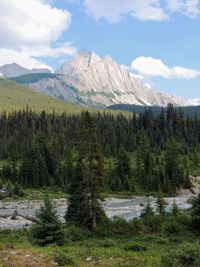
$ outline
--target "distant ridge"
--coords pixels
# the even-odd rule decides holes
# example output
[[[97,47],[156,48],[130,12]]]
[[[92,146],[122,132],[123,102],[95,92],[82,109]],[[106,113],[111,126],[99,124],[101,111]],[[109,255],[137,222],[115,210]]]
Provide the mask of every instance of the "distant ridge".
[[[154,106],[151,107],[147,106],[132,105],[124,104],[119,104],[117,105],[113,105],[108,107],[107,109],[111,110],[120,111],[134,112],[138,114],[140,113],[144,113],[146,109],[151,109],[153,113],[160,113],[164,108],[164,111],[168,109],[164,107]],[[174,108],[181,109],[185,112],[185,113],[189,115],[196,114],[199,116],[200,116],[200,105],[198,106],[192,106],[176,107]]]
[[[11,63],[13,64],[8,64],[1,66],[0,67],[0,73],[9,78],[10,77],[15,77],[26,74],[37,73],[50,73],[52,72],[48,69],[28,69],[23,67],[16,63]]]

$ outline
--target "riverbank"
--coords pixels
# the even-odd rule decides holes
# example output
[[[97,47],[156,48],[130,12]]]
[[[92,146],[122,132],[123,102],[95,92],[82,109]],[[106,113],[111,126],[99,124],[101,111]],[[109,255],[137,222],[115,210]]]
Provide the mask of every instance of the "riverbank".
[[[32,198],[37,197],[34,199],[29,199],[23,198],[16,200],[10,199],[0,200],[0,230],[3,229],[16,230],[26,228],[30,226],[33,222],[27,217],[34,218],[35,216],[35,212],[39,209],[42,204],[42,200],[45,194],[45,190],[37,191],[39,190],[28,190],[28,195],[32,195]],[[134,196],[119,194],[121,195],[107,195],[104,202],[102,204],[106,214],[108,218],[120,217],[124,218],[128,220],[139,217],[141,213],[149,198],[152,208],[156,210],[156,196]],[[169,211],[174,201],[175,201],[180,209],[188,209],[192,206],[187,202],[190,198],[196,195],[200,192],[200,176],[196,177],[191,177],[191,181],[193,185],[192,190],[185,190],[181,189],[178,196],[172,197],[165,197],[166,204],[166,210]],[[50,192],[51,199],[52,199],[55,206],[61,221],[65,221],[63,218],[67,209],[67,205],[66,194],[59,192]],[[12,216],[15,211],[17,211],[19,215],[13,221]]]
[[[28,218],[34,218],[36,212],[42,204],[42,200],[20,200],[18,201],[12,201],[4,202],[0,201],[0,229],[7,229],[14,230],[26,228],[30,226],[33,222]],[[113,198],[107,198],[102,204],[106,214],[108,218],[120,217],[124,218],[128,220],[139,217],[141,213],[148,201],[148,197],[140,196],[141,197],[136,196],[129,199]],[[172,198],[165,198],[166,204],[166,210],[170,210],[170,209],[173,204],[174,200],[180,209],[188,209],[192,206],[187,202],[193,195],[183,195]],[[67,209],[67,202],[65,198],[55,199],[53,201],[61,221],[65,221],[63,218]],[[156,210],[156,197],[149,197],[150,202],[154,210]],[[19,215],[12,219],[13,214],[17,211]]]

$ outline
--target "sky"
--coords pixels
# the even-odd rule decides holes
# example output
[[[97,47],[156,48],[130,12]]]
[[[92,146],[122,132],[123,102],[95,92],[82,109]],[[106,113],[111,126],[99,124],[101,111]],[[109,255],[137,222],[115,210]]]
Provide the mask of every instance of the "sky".
[[[132,73],[148,86],[160,91],[176,94],[186,99],[195,98],[200,98],[200,0],[16,0],[5,0],[0,2],[0,65],[16,62],[22,66],[29,68],[36,68],[47,67],[53,70],[60,66],[63,62],[72,58],[76,52],[82,49],[94,51],[102,57],[108,54],[117,62]]]

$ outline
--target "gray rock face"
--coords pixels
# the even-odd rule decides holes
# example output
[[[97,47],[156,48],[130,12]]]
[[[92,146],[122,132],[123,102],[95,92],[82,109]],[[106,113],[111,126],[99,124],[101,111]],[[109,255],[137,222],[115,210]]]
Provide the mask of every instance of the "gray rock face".
[[[13,64],[8,64],[1,66],[0,67],[0,73],[9,78],[10,77],[15,77],[26,74],[41,73],[51,73],[51,71],[47,69],[30,69],[24,68],[19,65],[15,63],[11,63]]]
[[[90,102],[107,106],[120,103],[153,106],[151,105],[166,106],[169,102],[177,106],[181,106],[185,105],[185,101],[181,98],[171,95],[157,92],[145,86],[129,72],[114,61],[110,56],[105,56],[102,60],[97,54],[83,50],[77,54],[73,60],[64,63],[56,72],[58,74],[63,74],[62,78],[64,82],[77,88],[85,102]]]
[[[170,103],[176,106],[185,106],[186,102],[182,98],[172,95],[161,93],[144,86],[138,78],[118,64],[109,56],[101,58],[93,52],[83,50],[75,55],[74,59],[66,62],[58,69],[52,77],[42,77],[35,81],[28,84],[30,87],[39,92],[62,99],[66,101],[91,106],[104,107],[116,104],[130,104],[150,106],[166,106]],[[16,77],[24,74],[43,73],[48,73],[51,71],[43,69],[31,70],[23,68],[17,64],[14,63],[0,67],[0,73],[8,77]],[[27,81],[26,76],[23,80]]]

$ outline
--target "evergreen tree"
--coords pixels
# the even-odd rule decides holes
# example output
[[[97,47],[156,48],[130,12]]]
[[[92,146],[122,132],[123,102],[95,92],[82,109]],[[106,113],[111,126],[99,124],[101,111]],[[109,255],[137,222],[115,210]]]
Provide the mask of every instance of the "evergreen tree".
[[[133,180],[131,168],[130,158],[128,154],[125,150],[123,146],[121,146],[119,150],[116,165],[116,179],[119,180],[116,184],[115,188],[117,189],[117,184],[119,187],[118,189],[122,189],[126,191],[133,189],[131,185],[133,185]]]
[[[91,219],[90,212],[90,205],[89,198],[86,192],[85,175],[85,166],[82,157],[79,157],[75,168],[73,180],[72,178],[69,188],[68,208],[66,214],[65,219],[66,217],[66,222],[72,222],[78,225],[82,225],[84,226],[89,224]]]
[[[95,229],[98,221],[103,214],[104,214],[99,202],[101,198],[100,194],[103,187],[103,163],[102,154],[101,154],[99,141],[97,136],[97,132],[95,122],[91,115],[87,112],[83,112],[81,115],[81,121],[79,129],[79,142],[80,156],[82,160],[82,166],[84,166],[83,182],[80,186],[80,190],[82,190],[84,199],[77,203],[78,206],[86,204],[83,207],[84,211],[86,224],[93,229]],[[70,197],[73,197],[73,192],[71,192]]]
[[[166,201],[164,199],[163,194],[161,190],[159,190],[159,191],[156,203],[157,205],[157,211],[159,214],[160,215],[165,215],[165,211]]]
[[[61,222],[59,220],[58,216],[57,216],[55,208],[49,198],[47,194],[44,199],[44,202],[40,209],[36,214],[36,221],[31,227],[29,232],[30,236],[30,240],[35,244],[43,246],[54,243],[58,245],[63,245],[64,241],[64,235]]]
[[[147,217],[152,216],[154,215],[154,211],[150,203],[150,199],[148,197],[148,202],[141,214],[141,218],[143,219]]]

